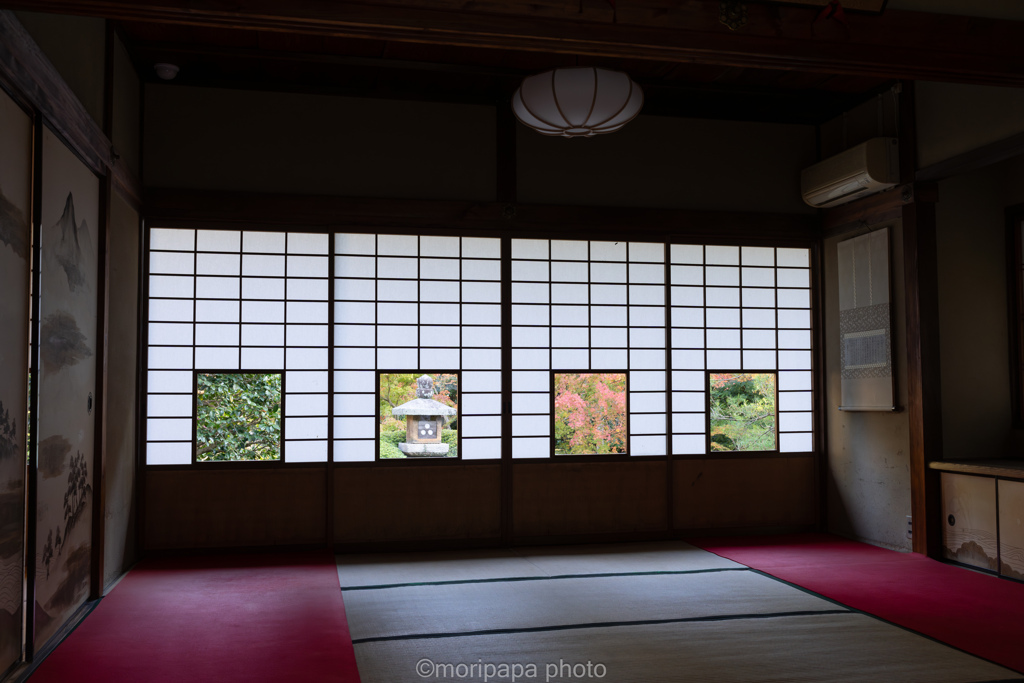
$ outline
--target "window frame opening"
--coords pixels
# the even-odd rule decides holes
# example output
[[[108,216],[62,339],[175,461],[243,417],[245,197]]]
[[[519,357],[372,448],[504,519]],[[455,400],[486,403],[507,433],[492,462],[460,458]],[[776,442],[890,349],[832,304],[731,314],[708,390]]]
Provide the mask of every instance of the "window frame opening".
[[[629,370],[552,370],[550,382],[551,446],[551,457],[561,459],[572,457],[581,457],[630,456],[629,444],[630,428]],[[621,451],[610,451],[606,453],[591,452],[563,453],[558,453],[558,398],[558,379],[559,375],[620,375],[623,389],[621,425],[623,446]],[[589,408],[594,408],[594,397],[583,397],[576,395],[581,403],[587,404]],[[589,409],[584,417],[591,419],[596,417]],[[600,433],[600,425],[591,424],[594,430]],[[601,406],[601,401],[597,398],[597,405]]]
[[[403,462],[462,462],[462,426],[459,421],[462,416],[460,406],[462,386],[462,370],[377,370],[375,374],[376,384],[376,412],[375,463],[386,462],[390,463]],[[383,442],[382,433],[381,405],[384,400],[381,395],[381,380],[385,375],[411,375],[413,379],[413,393],[410,400],[417,399],[417,378],[426,375],[436,382],[439,376],[455,376],[457,400],[454,407],[457,412],[453,418],[443,421],[438,443],[447,444],[444,438],[444,431],[453,431],[444,427],[454,422],[458,425],[455,436],[455,454],[427,454],[384,457],[382,453]],[[433,397],[446,390],[439,390],[434,384]],[[411,416],[406,416],[407,425]],[[395,448],[400,450],[396,442]],[[426,400],[437,400],[432,398]]]
[[[281,370],[200,370],[193,370],[193,452],[192,465],[204,465],[210,463],[238,462],[243,463],[286,463],[285,434],[286,395],[285,384],[285,371]],[[279,380],[277,390],[277,424],[276,428],[278,433],[276,458],[240,458],[200,459],[200,412],[201,408],[200,389],[200,377],[209,375],[277,376]]]
[[[779,422],[779,405],[778,370],[707,370],[706,375],[706,439],[707,455],[712,456],[739,453],[745,454],[774,453],[780,453]],[[715,388],[713,384],[716,375],[751,375],[770,375],[772,379],[772,437],[773,447],[769,449],[737,448],[733,449],[723,448],[715,449],[714,444],[722,442],[715,441],[713,408]],[[727,434],[721,433],[724,437],[732,440]],[[756,423],[757,419],[752,419],[748,421]]]

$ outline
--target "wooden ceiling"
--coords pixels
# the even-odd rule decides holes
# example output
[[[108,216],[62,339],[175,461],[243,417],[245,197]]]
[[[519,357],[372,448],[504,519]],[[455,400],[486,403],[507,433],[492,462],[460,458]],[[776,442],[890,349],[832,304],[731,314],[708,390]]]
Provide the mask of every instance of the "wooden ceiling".
[[[626,71],[645,89],[647,114],[720,119],[805,123],[817,123],[835,116],[892,82],[885,78],[664,61],[565,54],[273,32],[124,21],[120,26],[139,73],[155,83],[154,63],[172,62],[181,68],[176,84],[247,88],[391,98],[490,104],[509,100],[524,76],[554,67],[575,65],[596,66]]]
[[[385,3],[331,0],[0,0],[0,6],[103,17],[115,20],[141,75],[155,81],[152,64],[167,61],[182,67],[176,83],[443,101],[495,103],[507,100],[524,75],[574,63],[626,70],[646,89],[648,114],[805,123],[826,121],[901,79],[923,79],[1024,86],[1024,23],[910,12],[847,13],[843,21],[819,18],[820,7],[748,1],[746,25],[734,31],[721,24],[719,0],[618,0],[614,6],[605,0],[394,0]]]

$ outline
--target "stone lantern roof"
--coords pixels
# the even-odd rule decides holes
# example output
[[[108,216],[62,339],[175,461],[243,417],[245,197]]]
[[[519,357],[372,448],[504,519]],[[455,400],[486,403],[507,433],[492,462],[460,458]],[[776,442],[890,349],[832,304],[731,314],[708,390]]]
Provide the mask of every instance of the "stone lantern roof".
[[[431,417],[438,416],[451,417],[457,415],[457,410],[432,399],[434,394],[433,381],[429,376],[424,375],[417,379],[417,398],[395,407],[392,411],[392,416],[398,417],[405,416],[416,416]]]

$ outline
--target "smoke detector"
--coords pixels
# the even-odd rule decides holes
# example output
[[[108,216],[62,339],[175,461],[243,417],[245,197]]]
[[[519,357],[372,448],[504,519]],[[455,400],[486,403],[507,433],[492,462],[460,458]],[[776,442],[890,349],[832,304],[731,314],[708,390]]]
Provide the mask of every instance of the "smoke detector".
[[[179,71],[179,67],[176,65],[168,63],[158,63],[153,66],[158,77],[164,80],[173,80],[177,75]]]

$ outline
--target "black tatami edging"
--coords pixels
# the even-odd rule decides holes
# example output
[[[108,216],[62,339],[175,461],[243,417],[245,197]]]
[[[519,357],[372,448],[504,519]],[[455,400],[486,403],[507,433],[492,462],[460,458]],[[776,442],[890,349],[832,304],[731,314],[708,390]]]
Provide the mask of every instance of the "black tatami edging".
[[[503,577],[480,579],[471,579],[425,582],[412,582],[388,584],[351,586],[342,586],[341,591],[375,590],[410,587],[458,585],[465,584],[515,582],[591,578],[639,576],[678,575],[727,572],[740,572],[751,571],[746,567],[713,568],[696,570],[628,572],[593,573],[544,576],[514,577]]]
[[[710,622],[826,615],[847,614],[856,614],[856,612],[846,609],[840,610],[823,610],[819,611],[809,610],[756,614],[716,615],[668,619],[600,622],[519,628],[491,629],[474,631],[370,637],[352,640],[353,645],[376,642],[447,638],[544,632],[597,628],[670,624],[679,623]]]

